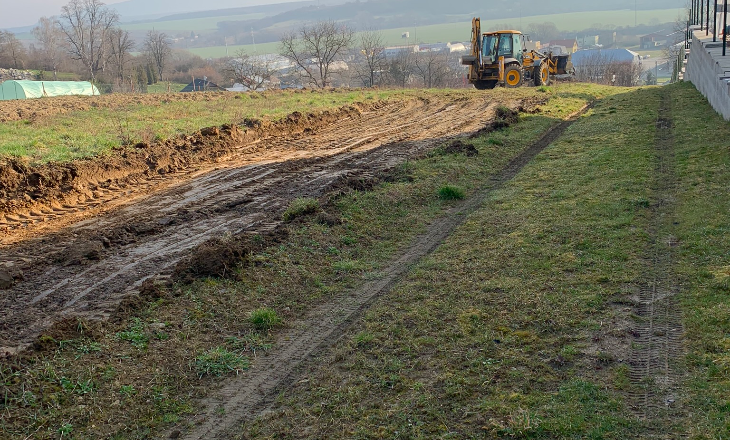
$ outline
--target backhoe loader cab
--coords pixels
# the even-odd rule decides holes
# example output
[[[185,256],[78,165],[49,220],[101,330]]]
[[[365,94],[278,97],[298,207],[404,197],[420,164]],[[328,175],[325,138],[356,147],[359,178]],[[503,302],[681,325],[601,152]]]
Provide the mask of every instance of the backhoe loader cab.
[[[527,35],[515,30],[505,30],[481,34],[479,18],[474,18],[472,24],[472,50],[470,55],[462,57],[462,64],[470,66],[468,80],[479,89],[491,89],[501,84],[507,87],[517,87],[525,83],[537,85],[545,85],[549,83],[551,75],[568,74],[573,70],[570,61],[570,55],[562,56],[554,56],[550,54],[541,54],[536,51],[536,46]]]

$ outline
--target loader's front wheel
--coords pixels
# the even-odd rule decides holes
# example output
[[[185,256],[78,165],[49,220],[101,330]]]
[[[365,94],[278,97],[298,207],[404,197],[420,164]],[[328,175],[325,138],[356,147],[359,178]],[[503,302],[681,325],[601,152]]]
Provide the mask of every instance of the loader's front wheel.
[[[548,65],[545,61],[539,65],[540,66],[535,67],[534,78],[535,76],[535,85],[538,86],[549,85],[550,78]]]
[[[515,65],[511,65],[506,68],[505,73],[505,86],[509,88],[513,88],[518,87],[521,85],[523,78],[522,72],[519,66]]]
[[[493,80],[484,80],[480,81],[476,81],[474,84],[475,88],[479,90],[490,90],[495,88],[498,82],[499,81]]]

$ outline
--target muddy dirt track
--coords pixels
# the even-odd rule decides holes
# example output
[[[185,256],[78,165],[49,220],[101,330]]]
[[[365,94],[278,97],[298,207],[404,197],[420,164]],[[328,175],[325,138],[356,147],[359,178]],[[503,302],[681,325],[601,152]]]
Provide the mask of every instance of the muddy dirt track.
[[[134,180],[111,181],[86,196],[68,199],[61,205],[51,197],[45,205],[41,202],[21,216],[6,212],[0,261],[4,278],[15,276],[15,284],[0,293],[0,352],[13,353],[33,342],[41,332],[66,317],[105,319],[114,314],[123,300],[136,296],[141,285],[148,279],[168,277],[177,263],[198,245],[228,233],[265,232],[276,227],[285,208],[295,197],[320,197],[350,177],[366,178],[413,157],[417,157],[448,139],[478,130],[491,116],[496,105],[487,98],[459,98],[450,99],[397,101],[331,113],[309,129],[302,126],[302,114],[295,117],[296,130],[276,129],[269,136],[262,130],[254,137],[226,135],[224,128],[189,139],[191,146],[202,150],[215,147],[216,142],[226,144],[224,152],[208,162],[202,160],[192,166],[171,168],[170,172],[136,176]],[[507,105],[518,107],[525,103],[513,102]],[[75,187],[83,186],[83,182],[74,181]]]

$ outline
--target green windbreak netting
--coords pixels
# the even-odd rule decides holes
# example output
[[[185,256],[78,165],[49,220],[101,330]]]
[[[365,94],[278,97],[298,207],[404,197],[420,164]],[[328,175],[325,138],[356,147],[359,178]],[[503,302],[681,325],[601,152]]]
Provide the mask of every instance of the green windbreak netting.
[[[81,81],[41,81],[11,80],[0,83],[0,100],[8,100],[38,98],[46,96],[87,95],[99,95],[98,89],[89,82]]]

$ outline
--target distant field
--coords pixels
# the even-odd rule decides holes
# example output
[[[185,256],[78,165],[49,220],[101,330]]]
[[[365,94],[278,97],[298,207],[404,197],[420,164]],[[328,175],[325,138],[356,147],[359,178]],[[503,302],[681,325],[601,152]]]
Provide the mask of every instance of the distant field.
[[[486,17],[482,17],[482,29],[488,30],[497,25],[506,25],[519,29],[533,23],[552,22],[562,31],[579,31],[600,22],[603,26],[612,25],[618,27],[634,26],[635,16],[633,10],[622,10],[620,11],[583,12],[561,14],[530,16],[526,16],[521,19],[498,19],[490,20]],[[383,30],[383,34],[386,44],[391,45],[405,44],[406,40],[401,38],[402,33],[410,32],[410,44],[416,41],[427,43],[454,41],[466,41],[470,39],[471,26],[470,22],[452,23],[410,28],[402,28]],[[636,19],[639,24],[660,23],[673,22],[683,10],[674,8],[668,9],[638,11]],[[226,56],[226,46],[203,47],[189,50],[202,57],[209,57],[214,58]],[[256,44],[257,53],[270,53],[278,51],[278,43]],[[253,45],[242,45],[240,46],[228,46],[228,53],[232,54],[241,49],[253,52]],[[220,18],[212,18],[207,20],[220,20]]]
[[[266,15],[262,13],[253,13],[255,14],[233,15],[229,16],[209,17],[193,19],[187,19],[164,21],[154,21],[130,24],[122,24],[120,28],[131,31],[148,30],[169,31],[194,31],[197,33],[202,33],[217,30],[217,23],[224,21],[234,21],[251,20],[263,18]]]
[[[279,53],[279,42],[271,42],[273,43],[255,44],[255,51],[253,45],[230,45],[226,48],[225,46],[219,46],[199,48],[192,48],[186,49],[192,53],[198,55],[204,58],[220,58],[228,55],[233,56],[240,50],[245,50],[248,54],[260,53]]]

